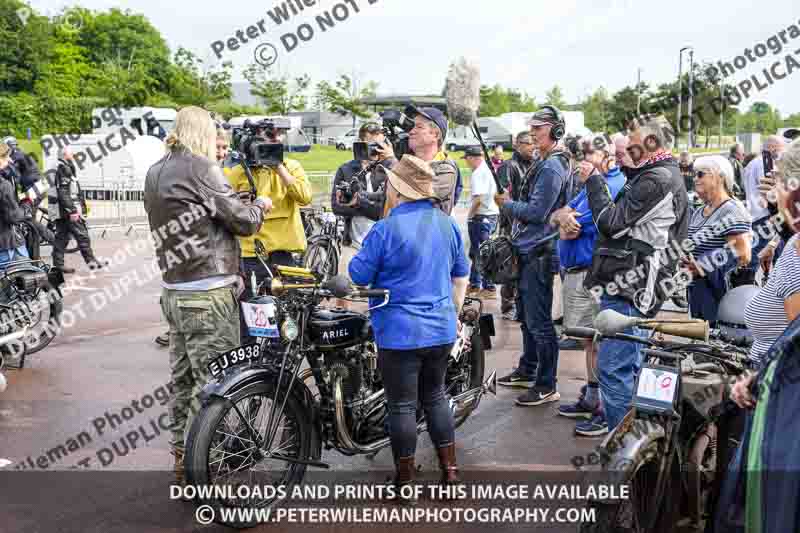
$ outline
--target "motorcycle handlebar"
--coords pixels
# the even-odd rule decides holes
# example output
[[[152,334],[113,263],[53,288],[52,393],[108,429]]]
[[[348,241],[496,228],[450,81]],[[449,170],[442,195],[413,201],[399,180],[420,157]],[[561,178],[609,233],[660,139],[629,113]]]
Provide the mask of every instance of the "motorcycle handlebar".
[[[389,291],[384,289],[365,289],[361,290],[357,289],[353,291],[352,295],[356,297],[375,297],[382,298],[388,295]]]
[[[652,349],[644,349],[643,352],[644,355],[650,357],[656,357],[662,359],[667,359],[675,361],[680,360],[685,357],[679,353],[667,352],[662,350]]]
[[[580,327],[574,327],[570,328],[566,328],[563,333],[568,337],[572,337],[586,339],[594,339],[598,332],[598,331],[592,328]]]
[[[718,340],[738,347],[746,348],[750,348],[753,343],[746,338],[742,337],[738,337],[729,335],[718,329],[712,329],[709,333],[709,338],[714,340]]]

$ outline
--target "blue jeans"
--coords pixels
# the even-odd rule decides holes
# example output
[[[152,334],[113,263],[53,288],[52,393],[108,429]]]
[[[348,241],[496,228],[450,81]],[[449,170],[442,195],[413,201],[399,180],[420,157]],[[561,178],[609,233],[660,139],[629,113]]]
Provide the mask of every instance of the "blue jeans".
[[[523,352],[518,368],[530,378],[536,375],[536,389],[544,391],[550,391],[555,389],[557,381],[557,371],[559,351],[556,333],[552,320],[553,281],[552,259],[549,254],[542,258],[521,255],[521,275],[518,288],[517,308],[521,325],[523,344]]]
[[[629,409],[634,390],[635,379],[639,372],[642,362],[642,345],[633,342],[605,339],[600,342],[598,350],[598,361],[599,381],[605,414],[610,429],[616,427],[621,421]],[[612,297],[604,295],[601,299],[601,310],[611,309],[627,316],[643,317],[630,301],[617,297]],[[637,327],[631,327],[624,330],[625,334],[645,337],[644,333]]]
[[[482,280],[480,273],[480,256],[479,249],[482,242],[487,241],[497,226],[498,216],[487,216],[477,215],[468,221],[468,230],[470,242],[469,256],[472,261],[469,282],[471,287],[483,288],[489,290],[495,290],[494,284],[487,280]]]
[[[25,259],[29,258],[28,252],[25,246],[22,246],[15,249],[8,249],[0,251],[0,268],[4,268],[7,264],[24,258]]]
[[[430,438],[435,448],[446,446],[454,442],[454,424],[453,417],[445,391],[445,378],[449,354],[453,344],[411,350],[399,350],[379,349],[378,363],[387,396],[390,440],[395,460],[415,455],[417,436],[417,422],[416,415],[419,396],[425,413]]]

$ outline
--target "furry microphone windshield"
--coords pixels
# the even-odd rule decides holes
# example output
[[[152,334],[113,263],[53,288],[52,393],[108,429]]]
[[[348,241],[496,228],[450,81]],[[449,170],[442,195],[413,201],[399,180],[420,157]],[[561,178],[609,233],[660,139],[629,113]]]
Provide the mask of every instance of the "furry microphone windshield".
[[[476,118],[480,103],[480,73],[477,65],[469,62],[466,58],[462,57],[451,65],[446,80],[446,98],[449,117],[456,125],[471,126]]]

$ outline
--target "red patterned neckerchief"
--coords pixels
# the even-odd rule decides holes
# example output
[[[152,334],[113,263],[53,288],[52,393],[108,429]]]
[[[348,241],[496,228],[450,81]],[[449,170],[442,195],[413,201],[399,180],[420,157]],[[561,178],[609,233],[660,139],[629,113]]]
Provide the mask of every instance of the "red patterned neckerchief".
[[[652,165],[658,162],[673,158],[673,155],[669,152],[662,150],[660,150],[648,159],[644,166]]]

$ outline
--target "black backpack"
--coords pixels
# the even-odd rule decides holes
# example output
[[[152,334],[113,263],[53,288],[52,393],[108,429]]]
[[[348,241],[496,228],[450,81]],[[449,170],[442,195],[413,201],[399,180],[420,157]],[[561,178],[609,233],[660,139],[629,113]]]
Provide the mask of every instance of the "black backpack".
[[[481,276],[486,279],[495,284],[506,284],[518,280],[520,275],[519,268],[519,257],[512,245],[512,240],[510,236],[503,234],[499,234],[492,237],[483,242],[479,248]]]

